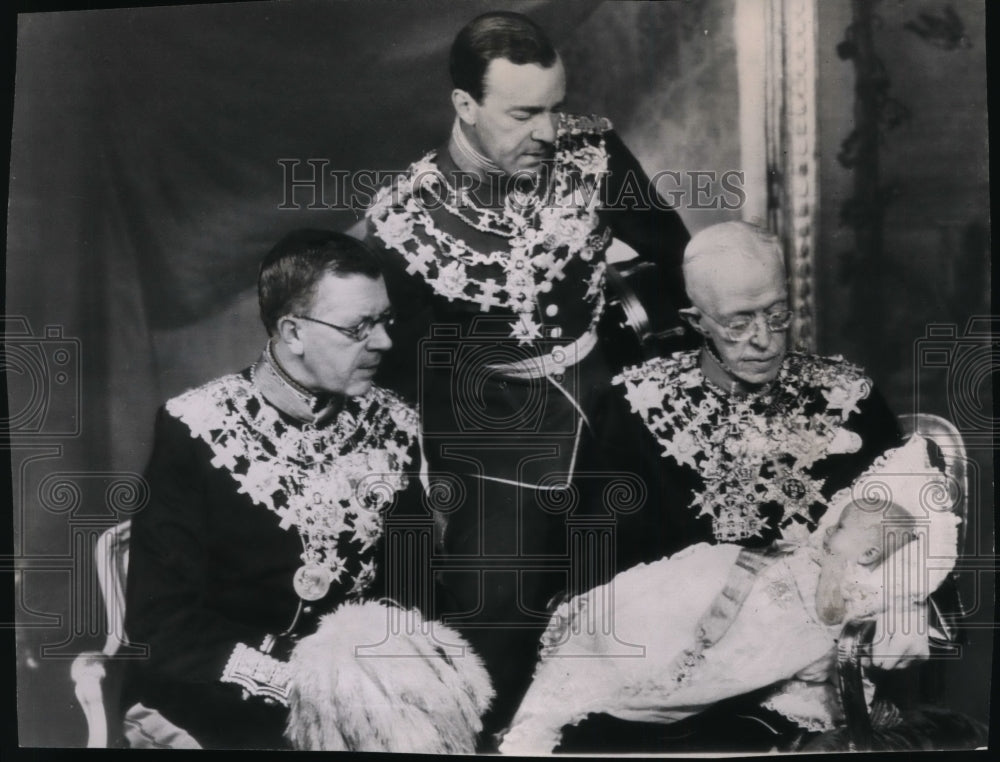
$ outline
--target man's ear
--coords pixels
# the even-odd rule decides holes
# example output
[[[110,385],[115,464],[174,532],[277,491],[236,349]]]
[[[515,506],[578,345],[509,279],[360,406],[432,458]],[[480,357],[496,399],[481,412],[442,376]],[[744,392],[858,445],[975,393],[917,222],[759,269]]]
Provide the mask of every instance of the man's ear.
[[[304,351],[303,343],[299,334],[299,325],[295,320],[288,316],[283,316],[277,320],[277,330],[278,338],[288,349],[292,354],[301,355]]]
[[[863,566],[868,567],[874,566],[881,562],[883,556],[883,552],[881,548],[877,546],[870,546],[862,552],[858,558],[858,563]]]
[[[695,307],[691,307],[689,308],[683,308],[678,311],[682,319],[686,322],[697,332],[705,336],[706,331],[700,324],[701,312]]]
[[[478,105],[473,97],[466,91],[457,88],[452,91],[451,96],[453,106],[459,118],[469,126],[474,126],[476,123],[476,107]]]

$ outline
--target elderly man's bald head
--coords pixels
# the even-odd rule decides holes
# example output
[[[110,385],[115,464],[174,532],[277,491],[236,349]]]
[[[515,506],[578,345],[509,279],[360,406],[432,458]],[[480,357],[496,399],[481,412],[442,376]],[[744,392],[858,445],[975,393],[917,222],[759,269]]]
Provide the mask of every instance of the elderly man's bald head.
[[[788,307],[786,278],[780,244],[774,236],[748,223],[726,222],[703,230],[692,238],[685,251],[683,269],[688,294],[693,306],[681,311],[693,329],[705,337],[705,347],[702,353],[702,369],[710,381],[723,388],[751,389],[773,381],[779,370],[787,348]]]
[[[755,279],[752,274],[784,283],[786,275],[780,240],[771,233],[750,223],[735,221],[717,224],[698,232],[687,245],[683,259],[683,272],[688,295],[693,303],[717,314],[727,306],[719,301],[728,292]]]

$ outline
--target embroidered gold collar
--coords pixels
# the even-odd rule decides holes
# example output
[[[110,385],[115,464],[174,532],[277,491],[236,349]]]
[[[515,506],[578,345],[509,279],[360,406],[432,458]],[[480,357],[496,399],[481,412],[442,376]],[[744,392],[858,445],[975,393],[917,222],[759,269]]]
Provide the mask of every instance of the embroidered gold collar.
[[[477,304],[484,313],[494,308],[515,312],[509,336],[527,345],[542,337],[540,324],[536,319],[539,293],[550,292],[571,260],[578,259],[591,264],[586,300],[592,304],[592,328],[603,313],[603,254],[611,240],[611,231],[601,226],[597,213],[600,206],[600,188],[607,171],[608,159],[603,133],[611,128],[609,121],[563,114],[557,131],[555,159],[544,188],[535,194],[509,193],[501,211],[477,206],[467,194],[461,194],[443,177],[432,152],[413,164],[394,184],[379,193],[367,214],[377,237],[389,248],[401,254],[408,262],[407,273],[422,278],[437,294],[451,301],[460,300]],[[436,225],[430,211],[439,207],[476,230],[502,237],[507,245],[495,251],[480,251]],[[483,277],[475,272],[485,265],[499,277]]]
[[[213,454],[211,465],[228,472],[251,501],[278,515],[281,529],[296,528],[303,540],[303,565],[321,569],[350,596],[360,594],[374,578],[374,546],[383,533],[383,511],[408,483],[407,470],[416,451],[418,424],[416,413],[390,392],[373,386],[364,396],[348,398],[333,420],[319,429],[311,423],[294,425],[244,373],[225,376],[168,401],[167,412],[187,425],[193,438],[204,440]],[[346,571],[348,558],[361,556],[361,564],[353,579]]]
[[[794,516],[807,524],[813,523],[809,508],[827,505],[821,492],[824,482],[809,471],[816,462],[832,454],[856,452],[862,444],[860,436],[844,425],[871,391],[871,382],[858,368],[838,358],[823,358],[789,352],[774,383],[763,393],[746,396],[729,395],[705,379],[696,350],[665,358],[657,358],[624,371],[613,382],[624,387],[626,399],[662,448],[662,456],[694,471],[702,482],[690,507],[712,517],[713,534],[720,542],[732,542],[762,535],[767,523],[758,510],[761,503],[778,503],[784,511],[779,523],[787,537]]]

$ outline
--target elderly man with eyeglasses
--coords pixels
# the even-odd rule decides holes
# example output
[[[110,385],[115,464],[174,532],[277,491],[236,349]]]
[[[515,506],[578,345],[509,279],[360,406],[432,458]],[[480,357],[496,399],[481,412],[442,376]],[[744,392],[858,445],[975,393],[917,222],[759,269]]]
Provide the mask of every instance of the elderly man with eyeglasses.
[[[258,361],[244,371],[218,378],[169,400],[158,414],[153,452],[145,474],[151,499],[132,519],[126,626],[131,642],[148,646],[148,658],[132,663],[123,698],[127,738],[133,743],[212,748],[277,748],[291,746],[285,735],[293,677],[288,660],[296,641],[317,631],[321,617],[348,603],[394,594],[399,603],[408,605],[407,590],[387,589],[387,577],[400,572],[387,567],[387,522],[400,512],[419,516],[422,500],[417,414],[394,394],[371,383],[390,340],[386,330],[393,318],[378,262],[363,244],[341,233],[301,229],[285,236],[263,260],[258,279],[260,314],[270,338]],[[316,663],[316,673],[331,666]],[[370,710],[360,701],[356,712]]]
[[[731,542],[760,547],[814,528],[832,492],[850,483],[879,455],[901,441],[897,420],[862,370],[846,361],[789,351],[788,332],[791,322],[784,261],[779,240],[769,232],[744,222],[724,222],[698,232],[686,247],[683,263],[685,282],[692,306],[680,312],[702,341],[702,347],[628,368],[614,380],[639,429],[643,448],[655,455],[655,468],[671,491],[671,502],[663,504],[665,525],[655,539],[655,553],[670,553],[696,542]]]
[[[746,222],[725,222],[699,231],[686,247],[682,266],[691,306],[680,313],[702,339],[702,347],[626,369],[614,379],[620,407],[607,418],[630,422],[615,437],[635,444],[623,450],[619,468],[641,472],[648,491],[644,510],[617,519],[618,543],[632,554],[618,566],[657,560],[699,543],[727,543],[764,550],[778,540],[801,541],[815,528],[835,492],[850,485],[881,454],[902,442],[897,420],[862,369],[843,360],[789,351],[788,332],[791,321],[783,253],[777,236]],[[706,714],[671,726],[624,722],[602,715],[564,733],[564,748],[594,751],[768,750],[776,737],[758,721],[735,721],[753,701],[736,711],[723,704]],[[876,663],[887,668],[911,661],[910,645],[896,641]],[[773,727],[796,727],[774,712],[766,720]],[[678,584],[697,584],[696,580],[678,580]]]

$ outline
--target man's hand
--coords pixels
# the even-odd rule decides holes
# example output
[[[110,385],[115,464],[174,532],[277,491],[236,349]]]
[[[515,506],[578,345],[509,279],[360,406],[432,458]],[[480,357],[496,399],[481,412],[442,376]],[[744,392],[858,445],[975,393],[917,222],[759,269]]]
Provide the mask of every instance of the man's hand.
[[[872,645],[871,666],[887,670],[904,668],[916,661],[928,660],[929,656],[927,609],[926,605],[913,605],[882,613],[877,616],[874,640]]]

